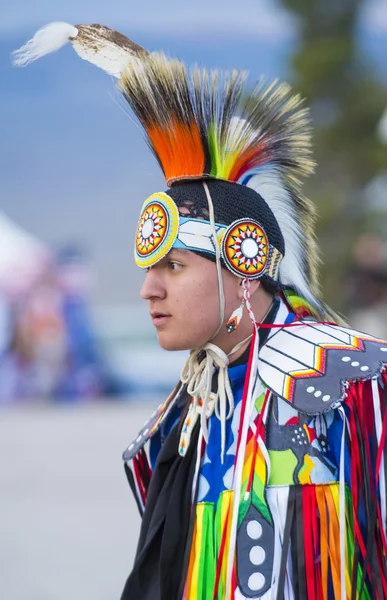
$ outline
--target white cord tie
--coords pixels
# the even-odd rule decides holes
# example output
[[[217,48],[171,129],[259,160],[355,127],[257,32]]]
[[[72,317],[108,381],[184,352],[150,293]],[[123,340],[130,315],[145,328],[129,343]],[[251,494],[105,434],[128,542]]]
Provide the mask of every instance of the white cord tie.
[[[208,420],[214,412],[221,424],[221,461],[224,462],[224,458],[226,438],[226,421],[230,419],[234,411],[234,400],[228,372],[229,357],[242,347],[251,337],[250,336],[236,345],[228,355],[214,344],[208,343],[200,349],[192,350],[181,372],[181,382],[187,386],[187,392],[193,399],[189,412],[189,418],[190,422],[185,447],[189,444],[190,434],[199,416],[203,437],[208,444]],[[212,392],[212,381],[216,368],[218,368],[217,392]],[[198,356],[205,353],[200,363]]]

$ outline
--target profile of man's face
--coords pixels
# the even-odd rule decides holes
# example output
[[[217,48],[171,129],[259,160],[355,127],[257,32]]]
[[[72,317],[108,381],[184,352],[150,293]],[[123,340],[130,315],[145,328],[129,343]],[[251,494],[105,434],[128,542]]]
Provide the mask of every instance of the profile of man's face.
[[[148,302],[150,314],[157,333],[159,345],[168,350],[184,350],[197,348],[202,346],[213,338],[220,325],[220,315],[219,292],[217,271],[215,263],[191,251],[172,249],[163,259],[148,269],[141,291],[141,297]],[[226,269],[222,269],[223,284],[225,297],[225,314],[226,320],[240,303],[238,292],[240,280]],[[223,326],[219,335],[227,336],[226,330]]]

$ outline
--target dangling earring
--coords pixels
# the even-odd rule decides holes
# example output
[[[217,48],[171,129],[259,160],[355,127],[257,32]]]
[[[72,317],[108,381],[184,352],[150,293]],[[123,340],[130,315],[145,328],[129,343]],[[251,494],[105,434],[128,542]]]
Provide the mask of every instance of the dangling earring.
[[[228,334],[229,334],[236,330],[240,323],[243,316],[244,308],[245,301],[243,300],[240,306],[236,309],[235,309],[226,323],[226,329]]]

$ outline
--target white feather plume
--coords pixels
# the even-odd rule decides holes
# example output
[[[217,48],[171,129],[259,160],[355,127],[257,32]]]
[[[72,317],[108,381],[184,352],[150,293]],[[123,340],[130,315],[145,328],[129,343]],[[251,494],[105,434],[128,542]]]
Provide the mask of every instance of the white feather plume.
[[[70,41],[71,38],[75,38],[78,34],[78,29],[74,26],[64,22],[53,22],[43,27],[37,31],[33,38],[20,48],[12,53],[13,62],[14,66],[23,67],[36,60],[50,53],[57,51]]]
[[[120,78],[122,73],[131,62],[148,54],[146,50],[122,34],[105,26],[96,24],[75,26],[61,22],[56,22],[45,26],[36,33],[33,38],[18,50],[13,53],[13,65],[22,67],[50,53],[58,50],[70,41],[74,49],[81,58],[97,66],[111,75]]]

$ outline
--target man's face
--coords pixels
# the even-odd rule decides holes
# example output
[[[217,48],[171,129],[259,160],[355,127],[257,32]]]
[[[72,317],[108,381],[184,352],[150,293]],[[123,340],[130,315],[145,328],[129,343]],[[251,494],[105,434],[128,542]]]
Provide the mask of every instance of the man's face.
[[[141,291],[141,297],[148,301],[150,313],[157,332],[158,340],[161,347],[168,350],[186,350],[200,347],[212,339],[218,328],[220,319],[219,296],[217,272],[215,263],[190,251],[173,249],[170,253],[147,271]],[[238,278],[222,268],[226,307],[225,314],[227,319],[234,309],[241,304],[237,293],[240,287]],[[219,344],[219,337],[227,336],[224,324],[221,333],[216,336],[216,340]]]

